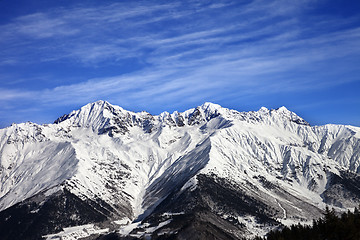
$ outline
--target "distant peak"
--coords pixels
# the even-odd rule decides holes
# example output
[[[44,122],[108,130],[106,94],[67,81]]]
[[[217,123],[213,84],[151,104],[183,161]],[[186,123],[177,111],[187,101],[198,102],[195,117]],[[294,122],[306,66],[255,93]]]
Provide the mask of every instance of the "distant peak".
[[[208,111],[209,111],[213,112],[217,110],[222,109],[222,106],[219,105],[214,103],[208,102],[206,102],[200,106],[203,110]]]
[[[310,124],[304,120],[304,119],[300,117],[295,113],[289,110],[284,106],[281,107],[274,110],[274,111],[280,115],[288,119],[292,122],[296,123],[300,125],[305,125],[310,126]]]
[[[98,101],[90,103],[84,106],[84,107],[89,106],[98,106],[102,107],[107,106],[111,106],[113,105],[108,102],[103,100],[98,100]]]
[[[108,109],[114,107],[109,102],[102,100],[98,100],[98,101],[90,103],[87,104],[83,106],[78,110],[74,110],[70,113],[62,116],[53,122],[57,124],[71,118],[74,120],[72,121],[77,121],[82,122],[97,118],[102,116],[105,109]]]
[[[95,104],[100,104],[98,105],[106,104],[110,104],[106,101],[104,100],[99,100],[97,101],[92,103]]]
[[[281,107],[276,109],[277,111],[282,112],[289,112],[289,110],[284,106]]]
[[[217,104],[210,102],[206,102],[201,105],[204,107],[215,107],[220,108],[222,107],[218,104]]]
[[[263,106],[263,108],[262,106],[259,110],[259,112],[269,112],[269,109]]]

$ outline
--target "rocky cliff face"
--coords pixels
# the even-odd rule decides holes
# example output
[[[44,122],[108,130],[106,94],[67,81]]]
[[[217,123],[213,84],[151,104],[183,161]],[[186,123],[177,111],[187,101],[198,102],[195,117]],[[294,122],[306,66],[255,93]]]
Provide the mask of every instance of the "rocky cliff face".
[[[255,112],[240,112],[224,108],[216,104],[207,103],[184,112],[163,113],[155,117],[146,112],[134,113],[104,101],[97,101],[61,117],[52,124],[40,125],[29,123],[14,125],[0,130],[0,188],[0,239],[38,239],[40,235],[47,238],[71,236],[95,238],[100,234],[116,231],[108,236],[116,238],[137,238],[141,237],[191,239],[236,239],[245,236],[263,235],[271,229],[286,224],[310,221],[320,215],[327,203],[341,210],[356,206],[360,199],[360,185],[358,180],[360,169],[360,128],[340,125],[311,126],[303,119],[284,107],[271,110],[263,108]]]

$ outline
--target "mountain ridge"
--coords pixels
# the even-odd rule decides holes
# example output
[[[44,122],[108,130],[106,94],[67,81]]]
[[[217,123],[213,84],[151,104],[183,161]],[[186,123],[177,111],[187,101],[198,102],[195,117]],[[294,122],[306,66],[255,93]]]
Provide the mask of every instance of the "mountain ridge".
[[[106,226],[126,235],[135,237],[154,236],[156,231],[178,224],[175,218],[189,218],[202,219],[199,224],[205,219],[212,219],[227,228],[233,226],[236,236],[258,234],[262,235],[278,225],[308,221],[320,214],[327,204],[331,204],[342,210],[353,207],[360,198],[360,187],[354,180],[360,171],[360,129],[354,126],[336,125],[312,126],[296,114],[283,107],[270,110],[262,106],[258,111],[238,112],[209,102],[183,112],[163,113],[154,116],[144,111],[135,113],[103,101],[96,101],[61,117],[52,124],[39,125],[34,123],[17,124],[0,130],[1,170],[0,207],[5,219],[11,217],[9,212],[14,211],[36,196],[46,203],[55,199],[71,199],[77,203],[78,208],[92,208],[107,219],[99,222],[110,222]],[[63,221],[62,228],[93,221],[95,216],[85,220],[77,208],[67,213],[72,219]],[[175,201],[189,211],[175,216],[169,213]],[[33,207],[27,212],[42,212],[44,203],[26,204]],[[214,186],[225,198],[216,198],[206,184]],[[252,201],[257,203],[257,213],[246,208]],[[56,228],[39,231],[44,235],[59,232]],[[116,227],[114,222],[136,222]],[[236,208],[231,201],[244,202]],[[156,226],[151,233],[147,224]],[[58,217],[43,213],[49,219]],[[219,186],[217,182],[222,182],[225,186]],[[59,203],[51,206],[63,207]],[[165,221],[155,223],[154,219]],[[263,224],[259,219],[267,219]]]

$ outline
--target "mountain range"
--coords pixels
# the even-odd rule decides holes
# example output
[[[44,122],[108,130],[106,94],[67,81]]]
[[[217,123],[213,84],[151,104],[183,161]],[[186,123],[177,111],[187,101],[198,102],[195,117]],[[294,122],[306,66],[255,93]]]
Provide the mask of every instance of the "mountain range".
[[[209,239],[239,239],[265,235],[269,231],[287,225],[301,223],[310,223],[321,216],[327,205],[340,212],[353,208],[360,203],[360,127],[337,125],[312,126],[305,120],[284,107],[270,110],[264,107],[257,111],[244,112],[228,109],[212,103],[207,103],[184,112],[164,113],[154,116],[147,112],[132,112],[104,101],[96,101],[59,118],[52,124],[20,123],[0,130],[0,239]]]

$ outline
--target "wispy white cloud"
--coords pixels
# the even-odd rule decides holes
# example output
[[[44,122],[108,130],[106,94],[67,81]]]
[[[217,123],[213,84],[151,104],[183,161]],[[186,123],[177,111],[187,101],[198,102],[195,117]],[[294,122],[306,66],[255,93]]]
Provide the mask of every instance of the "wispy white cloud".
[[[17,21],[16,26],[13,26],[15,31],[18,31],[18,33],[27,36],[35,38],[45,38],[74,35],[79,32],[79,30],[69,26],[67,26],[67,22],[63,19],[59,18],[51,18],[45,14],[39,13],[29,15],[18,18]]]
[[[37,39],[55,37],[64,36],[68,36],[76,34],[79,31],[70,26],[68,26],[65,20],[61,18],[52,18],[46,14],[42,13],[37,13],[33,14],[20,17],[14,20],[14,22],[1,26],[0,27],[2,33],[0,33],[3,42],[6,41],[19,41],[25,37]]]
[[[17,90],[8,89],[4,89],[0,88],[0,102],[2,101],[6,102],[4,101],[14,100],[23,99],[35,97],[36,96],[33,96],[31,91]],[[2,107],[4,107],[3,105]]]

